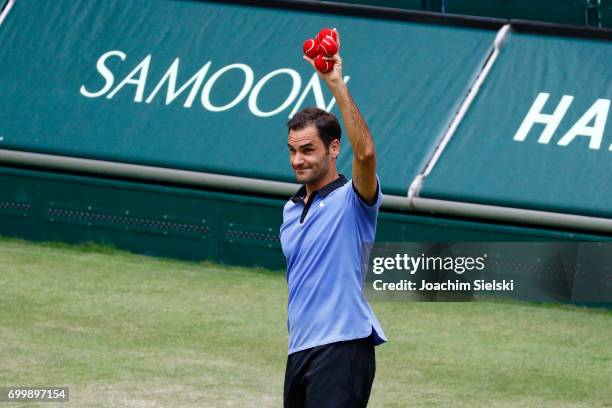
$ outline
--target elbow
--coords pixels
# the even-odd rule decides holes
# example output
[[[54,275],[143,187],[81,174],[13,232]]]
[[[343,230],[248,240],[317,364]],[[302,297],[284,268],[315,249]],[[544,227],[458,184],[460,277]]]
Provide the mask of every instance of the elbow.
[[[355,160],[359,162],[368,163],[375,163],[376,159],[376,155],[374,147],[366,149],[355,154]]]

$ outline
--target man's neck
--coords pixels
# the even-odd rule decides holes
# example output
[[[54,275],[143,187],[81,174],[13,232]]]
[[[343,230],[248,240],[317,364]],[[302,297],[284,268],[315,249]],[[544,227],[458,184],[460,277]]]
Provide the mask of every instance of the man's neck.
[[[336,169],[332,172],[329,172],[326,176],[312,183],[306,184],[306,194],[305,199],[306,203],[310,198],[312,192],[316,191],[337,179],[339,175]]]

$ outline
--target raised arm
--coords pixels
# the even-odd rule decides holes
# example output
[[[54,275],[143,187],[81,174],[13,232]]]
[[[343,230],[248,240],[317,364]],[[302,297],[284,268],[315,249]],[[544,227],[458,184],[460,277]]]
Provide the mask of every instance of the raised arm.
[[[336,100],[353,152],[352,173],[353,182],[358,193],[368,204],[373,204],[376,200],[377,187],[376,172],[376,155],[374,142],[369,129],[359,110],[353,100],[346,85],[343,80],[342,71],[342,59],[338,53],[328,59],[334,61],[334,67],[330,72],[324,73],[317,71],[321,79],[325,81]],[[314,67],[314,60],[304,56],[307,61]],[[338,34],[338,45],[340,49],[340,39]]]

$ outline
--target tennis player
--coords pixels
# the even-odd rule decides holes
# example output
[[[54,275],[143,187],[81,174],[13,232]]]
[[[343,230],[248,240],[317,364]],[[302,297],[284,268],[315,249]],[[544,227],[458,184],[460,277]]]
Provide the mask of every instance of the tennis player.
[[[382,328],[362,293],[361,243],[374,241],[378,211],[382,201],[382,194],[376,172],[376,158],[374,142],[367,125],[351,97],[342,75],[342,58],[336,53],[332,71],[320,75],[335,98],[353,151],[351,181],[337,172],[337,160],[340,149],[341,128],[335,116],[317,108],[307,108],[295,114],[288,123],[288,145],[291,164],[298,182],[303,185],[284,206],[283,221],[280,231],[282,248],[287,261],[289,347],[284,386],[284,407],[297,407],[366,407],[375,375],[375,346],[387,341]],[[313,59],[305,58],[314,68]]]

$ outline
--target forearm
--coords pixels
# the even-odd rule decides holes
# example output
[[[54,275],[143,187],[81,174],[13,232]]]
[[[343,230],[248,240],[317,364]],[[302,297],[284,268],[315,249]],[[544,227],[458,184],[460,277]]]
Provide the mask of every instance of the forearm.
[[[329,88],[336,100],[336,103],[340,111],[343,123],[354,153],[354,159],[358,161],[375,161],[375,145],[369,129],[359,110],[353,100],[344,81],[328,82]]]
[[[343,79],[342,70],[342,59],[337,52],[330,59],[334,61],[333,70],[326,72],[319,72],[319,77],[323,79],[327,84],[335,99],[341,114],[342,120],[353,151],[352,170],[352,176],[353,184],[359,195],[369,206],[377,201],[378,183],[376,176],[376,155],[374,142],[369,129],[359,110],[353,100]],[[310,57],[303,57],[316,69],[315,63]],[[337,37],[338,47],[340,49],[340,36],[334,28]]]

